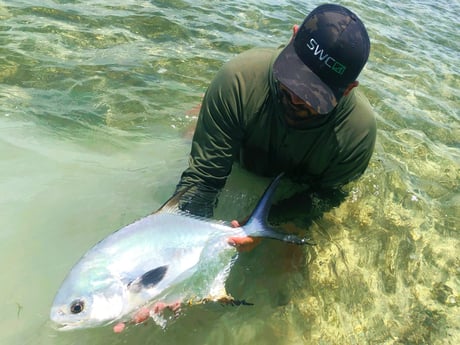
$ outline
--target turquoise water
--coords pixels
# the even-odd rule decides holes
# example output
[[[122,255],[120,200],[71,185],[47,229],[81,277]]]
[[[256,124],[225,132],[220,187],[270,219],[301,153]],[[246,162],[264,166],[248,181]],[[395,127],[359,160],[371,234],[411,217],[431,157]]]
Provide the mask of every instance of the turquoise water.
[[[368,27],[372,44],[371,58],[359,81],[377,113],[379,130],[375,155],[364,177],[348,186],[349,195],[341,205],[328,211],[306,229],[317,243],[317,247],[299,248],[266,241],[250,253],[241,256],[229,280],[229,292],[256,304],[251,307],[200,306],[188,308],[164,330],[151,323],[114,335],[109,328],[64,333],[53,330],[48,321],[49,308],[57,288],[74,262],[92,245],[116,229],[158,208],[172,193],[182,171],[186,166],[195,109],[217,69],[235,54],[256,46],[277,46],[288,41],[292,24],[301,22],[305,14],[321,2],[312,1],[300,6],[294,1],[190,1],[20,0],[0,2],[0,263],[0,344],[422,344],[460,344],[460,187],[460,90],[458,1],[340,1],[357,12]],[[268,182],[236,169],[224,190],[216,215],[224,220],[244,218]]]

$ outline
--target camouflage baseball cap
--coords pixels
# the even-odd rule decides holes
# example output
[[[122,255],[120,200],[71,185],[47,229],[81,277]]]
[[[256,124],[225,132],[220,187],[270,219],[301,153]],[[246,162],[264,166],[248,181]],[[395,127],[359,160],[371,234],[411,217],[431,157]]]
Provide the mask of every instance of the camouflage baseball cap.
[[[336,106],[347,86],[357,79],[368,58],[370,50],[370,42],[365,26],[355,14],[343,6],[330,4],[325,4],[314,9],[305,19],[295,37],[282,51],[274,63],[274,77],[292,92],[309,104],[320,114],[327,114]]]

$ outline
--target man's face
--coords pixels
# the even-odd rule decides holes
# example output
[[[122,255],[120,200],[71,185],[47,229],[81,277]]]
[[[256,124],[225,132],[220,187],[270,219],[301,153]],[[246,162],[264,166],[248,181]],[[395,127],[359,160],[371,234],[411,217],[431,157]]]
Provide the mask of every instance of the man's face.
[[[277,84],[279,88],[281,96],[281,103],[283,104],[285,111],[284,115],[286,123],[291,127],[296,128],[302,128],[309,124],[312,118],[319,115],[311,106],[289,90],[287,87],[280,83]]]

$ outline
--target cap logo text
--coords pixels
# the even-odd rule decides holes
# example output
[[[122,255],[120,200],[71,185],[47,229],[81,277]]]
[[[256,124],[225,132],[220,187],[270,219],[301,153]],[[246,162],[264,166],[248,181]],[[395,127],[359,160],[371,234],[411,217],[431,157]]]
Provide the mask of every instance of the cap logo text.
[[[328,67],[333,71],[338,74],[342,76],[346,69],[346,66],[339,62],[337,60],[326,53],[324,51],[316,41],[314,38],[311,38],[309,42],[307,44],[308,49],[313,52],[314,56],[315,56]]]

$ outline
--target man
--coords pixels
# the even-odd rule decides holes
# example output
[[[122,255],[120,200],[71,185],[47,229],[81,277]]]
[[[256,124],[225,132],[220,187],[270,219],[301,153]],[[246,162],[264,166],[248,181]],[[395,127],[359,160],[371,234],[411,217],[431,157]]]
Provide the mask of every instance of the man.
[[[354,89],[358,86],[357,78],[369,57],[370,41],[364,25],[356,15],[342,6],[327,4],[318,7],[309,14],[300,27],[294,25],[292,39],[284,49],[253,49],[241,54],[223,66],[210,85],[204,97],[190,153],[189,166],[183,173],[175,192],[186,191],[180,199],[180,208],[197,215],[211,216],[218,192],[224,185],[235,161],[245,169],[264,176],[273,176],[283,172],[294,181],[309,185],[312,191],[337,188],[360,176],[366,169],[373,151],[376,135],[375,118],[367,99]]]

